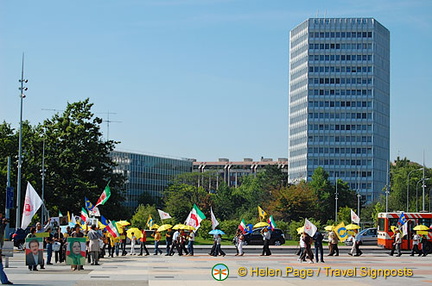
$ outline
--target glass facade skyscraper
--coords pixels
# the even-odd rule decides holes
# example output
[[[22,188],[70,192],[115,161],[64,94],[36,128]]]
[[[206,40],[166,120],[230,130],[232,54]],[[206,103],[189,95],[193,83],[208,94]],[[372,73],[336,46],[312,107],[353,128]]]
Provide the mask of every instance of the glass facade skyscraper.
[[[127,179],[125,186],[126,192],[126,197],[125,206],[129,208],[135,209],[138,205],[139,198],[145,193],[153,197],[161,197],[164,189],[168,184],[172,178],[181,173],[192,172],[192,160],[186,159],[178,159],[133,153],[118,151],[112,151],[110,155],[114,162],[118,164],[114,171],[123,174]]]
[[[339,178],[349,183],[350,188],[362,195],[363,199],[370,202],[378,198],[386,184],[387,168],[389,163],[390,137],[390,32],[374,18],[310,18],[293,29],[290,34],[290,75],[289,98],[289,178],[291,182],[309,179],[317,167],[322,166],[333,181]]]

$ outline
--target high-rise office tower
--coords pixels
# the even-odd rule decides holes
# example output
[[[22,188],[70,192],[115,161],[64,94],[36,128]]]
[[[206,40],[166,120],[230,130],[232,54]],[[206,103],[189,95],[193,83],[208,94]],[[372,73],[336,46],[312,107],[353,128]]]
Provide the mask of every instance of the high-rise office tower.
[[[386,184],[387,168],[389,163],[390,117],[390,33],[386,28],[373,18],[313,18],[305,21],[293,29],[290,34],[289,140],[289,178],[291,182],[310,179],[315,169],[321,165],[330,176],[330,180],[335,181],[338,177],[349,184],[350,188],[362,195],[363,199],[370,202],[378,198]]]

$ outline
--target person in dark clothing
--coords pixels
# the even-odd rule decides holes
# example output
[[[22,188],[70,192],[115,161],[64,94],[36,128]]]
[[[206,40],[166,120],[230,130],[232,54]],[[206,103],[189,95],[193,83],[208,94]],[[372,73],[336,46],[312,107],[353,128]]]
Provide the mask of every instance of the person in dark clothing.
[[[269,248],[270,241],[271,235],[271,233],[269,232],[267,227],[266,227],[261,230],[261,233],[263,237],[264,243],[262,252],[261,256],[270,256],[271,254],[271,252]]]
[[[322,233],[318,231],[317,230],[313,237],[315,249],[315,252],[316,262],[322,261],[320,262],[324,263],[323,252],[323,247],[322,243],[323,237]],[[321,258],[321,259],[318,258],[322,257]],[[320,257],[319,255],[320,253]]]
[[[164,256],[169,256],[171,252],[171,248],[173,241],[173,232],[171,228],[169,228],[165,236],[166,244],[166,255]]]

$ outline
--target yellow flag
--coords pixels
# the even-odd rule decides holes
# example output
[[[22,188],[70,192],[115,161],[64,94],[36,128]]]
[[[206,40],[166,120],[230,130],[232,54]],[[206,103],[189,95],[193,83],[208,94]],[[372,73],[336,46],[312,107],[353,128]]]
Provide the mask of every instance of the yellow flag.
[[[149,215],[147,222],[147,225],[150,230],[152,226],[153,226],[154,222],[150,214]]]
[[[345,241],[348,237],[348,233],[344,223],[345,222],[341,222],[341,223],[334,227],[333,231],[334,231],[342,242]]]
[[[70,217],[71,219],[69,211],[67,211],[67,215],[68,223],[72,222],[71,221],[71,220]]]
[[[267,215],[267,214],[259,205],[258,207],[258,211],[260,218],[265,219],[265,218]]]

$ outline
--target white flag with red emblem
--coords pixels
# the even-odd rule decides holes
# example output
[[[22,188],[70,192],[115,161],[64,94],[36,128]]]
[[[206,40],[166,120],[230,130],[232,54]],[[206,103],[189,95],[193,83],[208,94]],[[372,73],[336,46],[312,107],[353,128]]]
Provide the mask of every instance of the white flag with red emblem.
[[[28,181],[25,198],[23,212],[21,226],[22,229],[26,229],[27,227],[30,223],[34,215],[38,210],[43,203],[41,199],[35,190]]]
[[[205,217],[205,216],[199,208],[194,204],[192,209],[187,218],[185,224],[196,228],[197,230],[200,226],[200,222],[207,217]]]
[[[161,220],[166,219],[172,218],[169,213],[163,211],[159,209],[158,210],[159,215],[161,219]]]
[[[317,230],[317,227],[307,219],[305,219],[304,229],[304,233],[305,231],[309,236],[313,237]]]
[[[360,221],[360,219],[358,215],[351,209],[351,219],[353,223],[357,223],[357,225]]]

